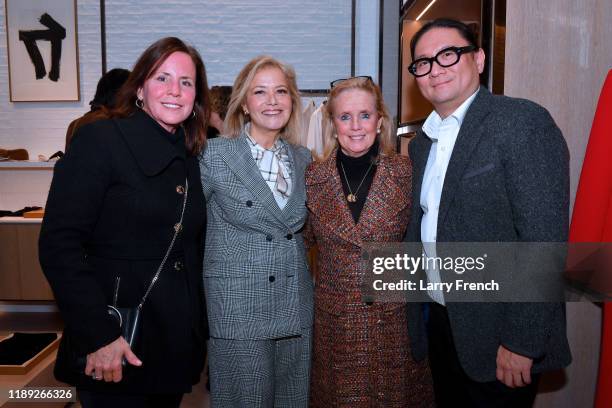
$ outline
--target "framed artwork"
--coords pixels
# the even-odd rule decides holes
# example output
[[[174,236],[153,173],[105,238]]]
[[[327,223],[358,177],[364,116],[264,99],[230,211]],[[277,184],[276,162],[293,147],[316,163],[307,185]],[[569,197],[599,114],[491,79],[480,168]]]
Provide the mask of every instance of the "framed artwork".
[[[9,75],[10,102],[52,101],[79,101],[79,88],[76,0],[5,0],[5,6]]]

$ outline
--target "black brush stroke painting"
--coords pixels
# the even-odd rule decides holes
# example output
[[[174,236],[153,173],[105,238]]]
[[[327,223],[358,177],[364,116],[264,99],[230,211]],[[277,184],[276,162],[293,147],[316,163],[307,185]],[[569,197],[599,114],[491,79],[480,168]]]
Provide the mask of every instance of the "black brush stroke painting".
[[[24,42],[27,51],[34,66],[36,79],[41,79],[45,77],[46,71],[44,63],[38,47],[36,41],[41,40],[50,41],[51,45],[51,68],[48,76],[50,80],[57,82],[60,77],[60,64],[62,49],[62,41],[66,36],[66,29],[51,17],[48,13],[44,13],[39,19],[40,23],[47,27],[47,30],[19,30],[19,40]]]

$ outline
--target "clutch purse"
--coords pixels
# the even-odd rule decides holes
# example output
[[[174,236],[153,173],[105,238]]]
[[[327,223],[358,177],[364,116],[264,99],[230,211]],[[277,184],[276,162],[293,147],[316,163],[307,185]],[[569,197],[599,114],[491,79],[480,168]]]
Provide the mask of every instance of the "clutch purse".
[[[141,307],[121,308],[110,305],[107,305],[107,310],[108,314],[115,318],[121,329],[122,336],[133,350],[139,337],[140,331],[140,323]],[[126,361],[124,358],[121,364],[126,365]]]
[[[116,307],[111,305],[107,305],[107,313],[113,317],[121,328],[121,335],[129,345],[133,351],[139,337],[140,331],[141,307]],[[76,360],[74,368],[77,372],[82,373],[84,372],[87,361],[87,356],[79,356]],[[122,362],[123,367],[127,365],[127,361],[123,357]]]

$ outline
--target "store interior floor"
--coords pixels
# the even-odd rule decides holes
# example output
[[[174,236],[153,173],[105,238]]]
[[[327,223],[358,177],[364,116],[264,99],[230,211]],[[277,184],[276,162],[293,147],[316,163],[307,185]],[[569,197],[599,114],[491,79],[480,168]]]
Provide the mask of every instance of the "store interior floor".
[[[12,312],[0,311],[0,333],[15,332],[24,332],[35,331],[39,332],[52,331],[61,331],[63,328],[63,322],[58,312]],[[196,384],[193,388],[192,393],[185,395],[180,408],[208,408],[210,405],[208,392],[205,387],[206,381],[206,372],[203,372],[200,383]],[[80,403],[67,404],[67,407],[74,408],[80,408]]]

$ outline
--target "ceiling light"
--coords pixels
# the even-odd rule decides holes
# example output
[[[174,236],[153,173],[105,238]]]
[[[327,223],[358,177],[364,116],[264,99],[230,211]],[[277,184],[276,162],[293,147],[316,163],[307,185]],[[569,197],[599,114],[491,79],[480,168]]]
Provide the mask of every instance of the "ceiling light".
[[[416,21],[419,21],[422,16],[426,13],[437,0],[432,0],[418,16],[416,19]]]

